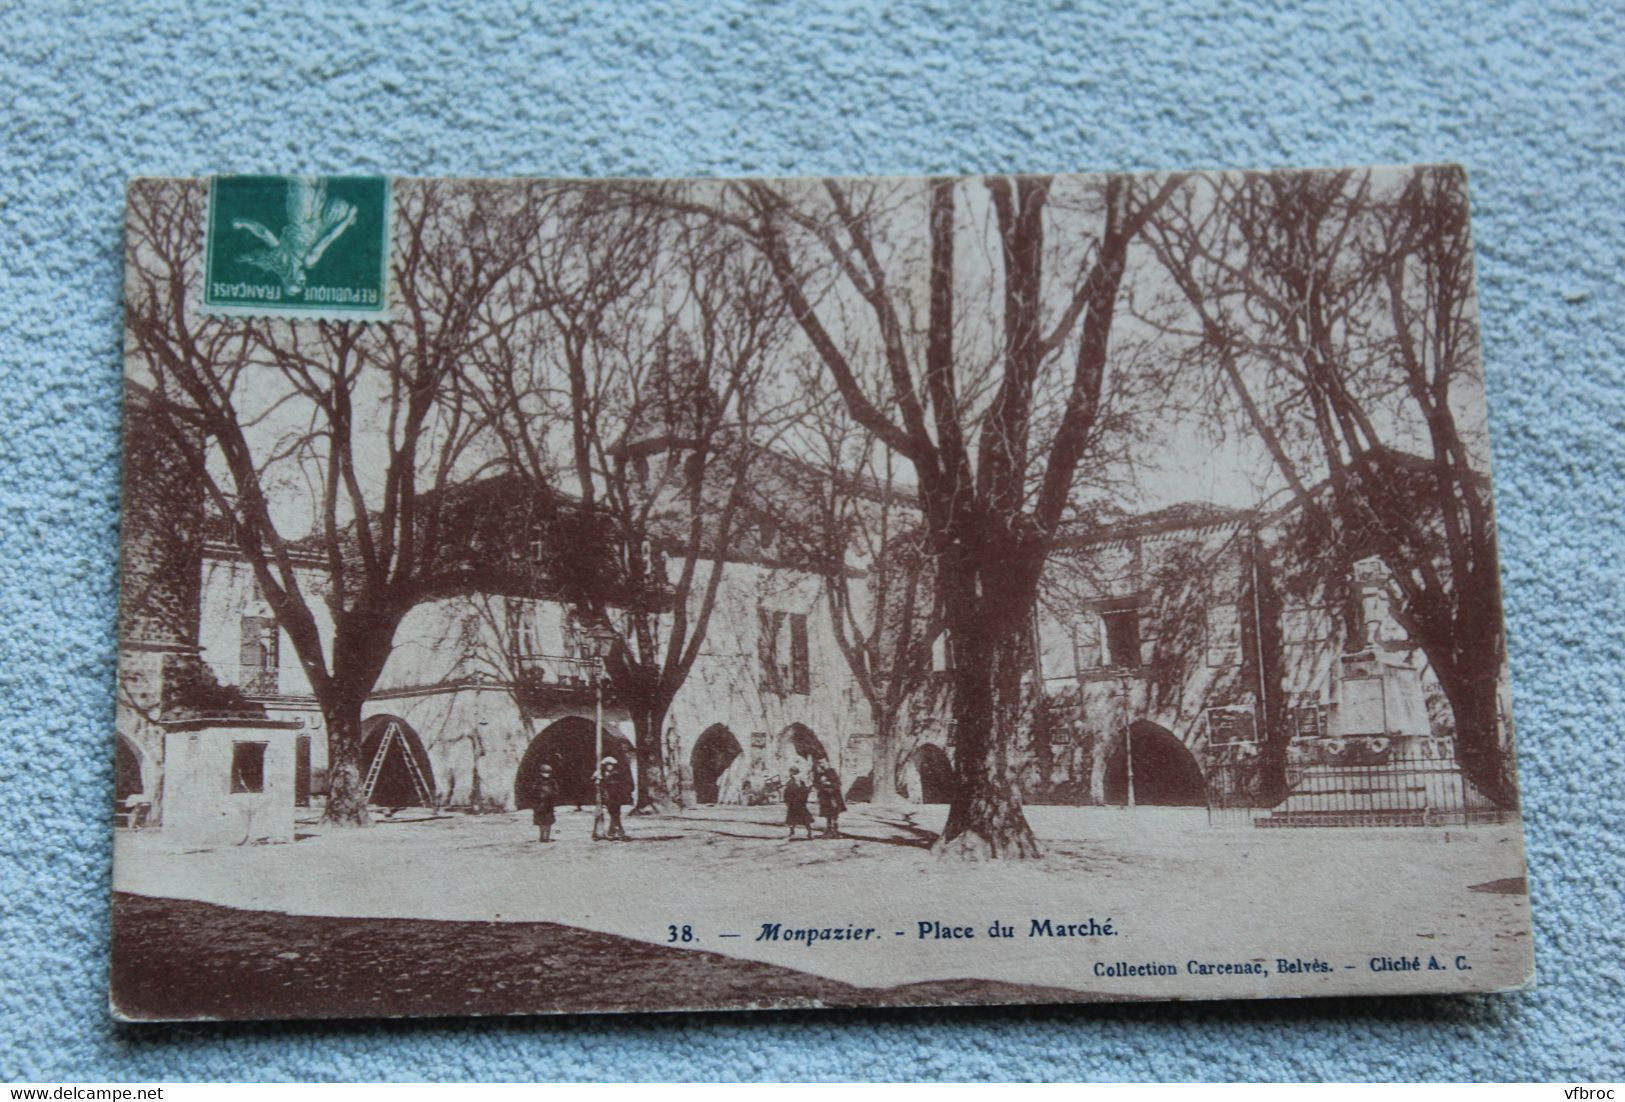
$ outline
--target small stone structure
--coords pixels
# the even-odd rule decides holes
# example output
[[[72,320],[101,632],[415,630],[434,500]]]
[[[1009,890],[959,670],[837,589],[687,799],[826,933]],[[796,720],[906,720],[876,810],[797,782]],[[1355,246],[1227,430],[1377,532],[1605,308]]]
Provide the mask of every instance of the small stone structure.
[[[1262,827],[1301,826],[1412,826],[1471,822],[1501,814],[1461,775],[1451,739],[1434,736],[1429,720],[1420,670],[1407,653],[1373,648],[1341,655],[1327,722],[1322,732],[1293,738],[1288,748],[1288,797],[1255,824]]]
[[[296,740],[303,728],[295,722],[260,719],[202,719],[169,724],[165,736],[164,805],[164,831],[179,840],[201,846],[293,841],[294,832]]]

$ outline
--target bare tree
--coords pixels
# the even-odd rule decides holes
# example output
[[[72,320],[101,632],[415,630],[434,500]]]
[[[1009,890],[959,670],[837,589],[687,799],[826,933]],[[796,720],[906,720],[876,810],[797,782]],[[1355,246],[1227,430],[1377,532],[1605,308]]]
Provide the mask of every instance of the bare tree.
[[[782,306],[763,263],[739,241],[691,218],[674,217],[642,191],[567,184],[553,193],[548,232],[525,261],[538,307],[534,319],[543,353],[522,364],[510,359],[492,363],[482,382],[483,400],[510,464],[528,477],[569,483],[587,507],[613,520],[614,540],[605,548],[636,598],[612,603],[596,585],[565,591],[580,615],[615,636],[605,667],[613,695],[632,715],[638,760],[637,811],[664,809],[676,802],[667,777],[663,728],[671,705],[700,655],[735,540],[754,458],[771,426],[758,398],[769,355],[782,340]],[[568,431],[549,439],[554,424]]]
[[[1261,441],[1302,509],[1300,546],[1327,588],[1353,600],[1349,579],[1354,561],[1375,554],[1387,565],[1396,590],[1396,616],[1421,647],[1452,707],[1459,761],[1486,796],[1512,807],[1516,792],[1500,736],[1498,693],[1505,657],[1474,290],[1465,177],[1456,167],[1395,171],[1286,173],[1209,177],[1163,209],[1150,238],[1191,307],[1201,348],[1227,384],[1235,416]],[[1361,616],[1351,606],[1343,617],[1356,647]]]
[[[190,474],[233,538],[281,629],[286,632],[320,706],[327,730],[331,782],[324,818],[335,824],[362,825],[369,821],[360,768],[361,711],[390,653],[396,629],[408,610],[423,602],[470,592],[522,592],[537,585],[534,565],[510,552],[549,527],[556,501],[538,498],[519,511],[480,487],[479,419],[456,383],[473,349],[488,339],[486,308],[515,278],[537,219],[529,191],[506,185],[399,181],[395,187],[392,263],[399,319],[388,325],[198,317],[196,312],[206,190],[201,182],[141,181],[132,187],[127,242],[126,324],[133,371],[153,391],[155,419],[180,441],[200,440]],[[303,565],[312,554],[324,564],[318,569]]]
[[[1178,181],[1111,177],[1067,183],[1058,197],[1051,177],[997,177],[922,181],[824,182],[801,186],[752,181],[727,186],[716,201],[698,195],[693,202],[752,242],[767,259],[794,319],[856,421],[912,466],[953,660],[953,714],[957,789],[938,848],[943,854],[1022,858],[1041,852],[1023,815],[1009,759],[1024,709],[1023,677],[1031,669],[1029,628],[1040,575],[1068,508],[1076,476],[1111,427],[1110,338],[1133,242],[1149,217],[1178,186]],[[955,262],[961,251],[976,257],[972,265]]]
[[[801,374],[801,386],[814,403],[787,437],[799,458],[778,463],[784,473],[755,504],[775,521],[780,543],[798,564],[819,575],[835,641],[869,710],[874,738],[871,799],[882,804],[896,800],[900,729],[909,703],[931,678],[935,644],[942,636],[942,623],[933,560],[912,485],[899,477],[906,462],[852,420],[844,402],[815,368]]]

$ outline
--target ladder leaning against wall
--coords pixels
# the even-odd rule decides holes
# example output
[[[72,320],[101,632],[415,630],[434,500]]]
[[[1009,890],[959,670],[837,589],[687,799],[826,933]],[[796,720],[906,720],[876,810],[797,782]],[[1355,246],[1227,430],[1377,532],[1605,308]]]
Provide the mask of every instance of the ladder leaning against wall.
[[[398,740],[407,769],[422,806],[430,807],[434,806],[433,791],[425,778],[406,737],[396,721],[390,721],[387,726],[369,766],[364,782],[364,792],[367,802],[371,802],[374,790],[388,753],[393,744]]]

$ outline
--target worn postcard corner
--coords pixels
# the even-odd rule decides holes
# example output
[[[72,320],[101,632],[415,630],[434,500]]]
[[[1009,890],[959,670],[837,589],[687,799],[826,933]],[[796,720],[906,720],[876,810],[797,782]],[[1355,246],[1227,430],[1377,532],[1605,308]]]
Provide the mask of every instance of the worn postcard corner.
[[[474,180],[262,175],[132,181],[126,211],[126,415],[115,787],[111,1013],[128,1021],[1020,1003],[1510,991],[1534,980],[1465,174],[1453,165],[1284,172],[810,180]]]

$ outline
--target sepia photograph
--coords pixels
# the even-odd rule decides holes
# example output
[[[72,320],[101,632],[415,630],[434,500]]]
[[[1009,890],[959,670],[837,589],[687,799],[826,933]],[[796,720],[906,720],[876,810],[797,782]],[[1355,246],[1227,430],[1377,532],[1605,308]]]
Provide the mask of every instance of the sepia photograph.
[[[1034,1003],[1513,991],[1535,981],[1465,171],[1440,165],[1257,172],[772,179],[600,180],[256,176],[131,181],[124,238],[124,454],[115,746],[111,1007],[122,1020],[250,1019]]]

